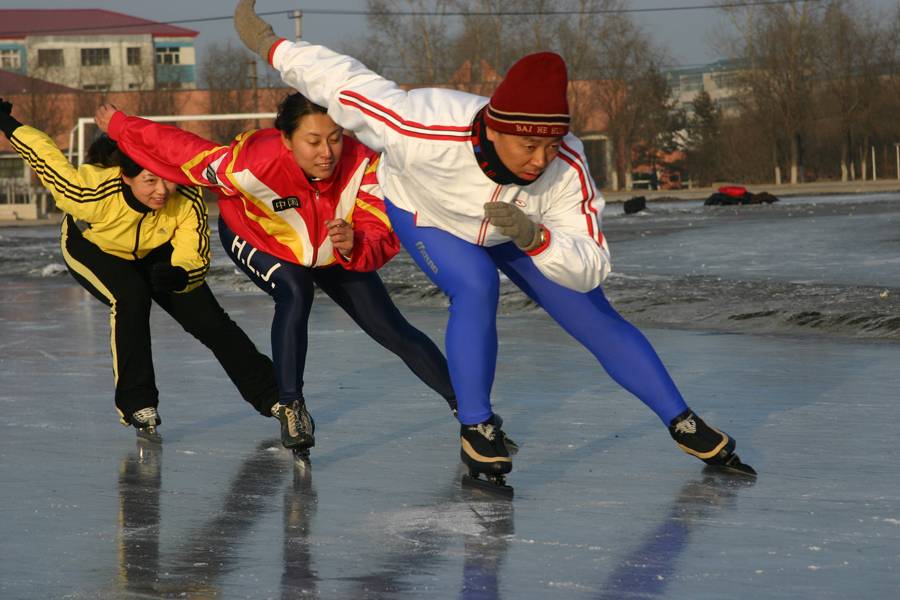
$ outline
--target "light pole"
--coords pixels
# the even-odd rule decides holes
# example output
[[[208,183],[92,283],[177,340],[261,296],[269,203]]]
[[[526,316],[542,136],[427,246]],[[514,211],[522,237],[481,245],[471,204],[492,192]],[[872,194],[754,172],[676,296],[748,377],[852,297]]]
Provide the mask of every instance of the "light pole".
[[[298,10],[293,10],[290,18],[294,20],[295,41],[301,41],[302,37],[302,19],[303,15],[302,11]]]

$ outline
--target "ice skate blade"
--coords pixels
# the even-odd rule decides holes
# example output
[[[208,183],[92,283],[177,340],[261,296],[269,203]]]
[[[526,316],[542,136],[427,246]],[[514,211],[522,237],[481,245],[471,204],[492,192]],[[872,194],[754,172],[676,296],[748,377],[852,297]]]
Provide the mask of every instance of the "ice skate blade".
[[[308,468],[311,466],[310,457],[310,451],[309,447],[296,447],[292,449],[292,453],[295,463],[298,467],[303,467]]]
[[[514,494],[514,488],[504,483],[500,483],[472,476],[468,474],[463,474],[461,481],[462,486],[475,490],[485,492],[498,497],[512,499]]]
[[[741,462],[737,455],[732,455],[725,463],[719,464],[708,464],[703,472],[718,473],[756,479],[758,476],[757,471],[750,466]]]
[[[162,444],[162,437],[160,433],[154,428],[146,428],[144,429],[137,429],[136,432],[138,438],[150,442],[157,444]]]
[[[514,456],[518,454],[519,450],[519,445],[515,441],[508,437],[504,433],[504,443],[508,453],[510,456]]]

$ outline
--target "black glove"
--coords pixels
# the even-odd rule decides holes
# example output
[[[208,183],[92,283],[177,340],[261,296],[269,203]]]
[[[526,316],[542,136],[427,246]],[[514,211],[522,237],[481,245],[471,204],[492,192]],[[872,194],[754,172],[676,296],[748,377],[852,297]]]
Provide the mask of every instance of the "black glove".
[[[3,131],[7,137],[11,137],[15,129],[21,125],[21,123],[11,116],[12,107],[12,103],[1,98],[0,99],[0,131]]]
[[[153,265],[150,274],[150,280],[153,290],[159,292],[175,292],[183,290],[188,285],[188,276],[187,271],[183,268],[160,262]]]

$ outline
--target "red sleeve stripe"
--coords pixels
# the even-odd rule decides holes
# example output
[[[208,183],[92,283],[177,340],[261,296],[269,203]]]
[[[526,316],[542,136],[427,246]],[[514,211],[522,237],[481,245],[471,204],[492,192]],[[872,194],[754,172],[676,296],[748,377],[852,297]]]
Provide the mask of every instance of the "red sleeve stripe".
[[[270,65],[274,66],[273,63],[274,54],[278,46],[283,42],[288,41],[284,38],[282,38],[273,43],[268,52],[267,61]]]
[[[483,218],[476,240],[476,244],[483,245],[486,237],[487,230],[489,223],[488,218]],[[498,184],[494,190],[491,197],[489,201],[494,203],[497,199],[502,188],[502,186]]]
[[[406,120],[387,108],[371,101],[355,92],[349,91],[339,93],[339,100],[341,104],[359,109],[363,113],[380,121],[399,133],[407,136],[425,139],[448,141],[469,141],[472,137],[472,131],[471,126],[448,126],[434,125],[430,126]]]
[[[566,144],[563,144],[559,153],[559,157],[561,158],[575,170],[578,175],[581,186],[582,195],[581,212],[585,215],[588,233],[591,238],[596,240],[601,246],[603,243],[603,236],[600,230],[597,212],[593,205],[595,194],[593,183],[583,160],[579,154]]]

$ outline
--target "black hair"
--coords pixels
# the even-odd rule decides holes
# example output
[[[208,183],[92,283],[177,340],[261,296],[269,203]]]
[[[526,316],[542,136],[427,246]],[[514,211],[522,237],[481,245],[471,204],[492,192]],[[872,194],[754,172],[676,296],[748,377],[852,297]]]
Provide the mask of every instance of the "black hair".
[[[144,168],[138,164],[126,154],[120,150],[116,142],[104,134],[97,138],[90,146],[87,152],[86,162],[92,164],[104,167],[121,167],[123,175],[131,178],[137,176]]]
[[[311,114],[327,114],[327,109],[314,103],[298,92],[295,92],[286,96],[279,105],[277,115],[274,124],[275,128],[281,132],[283,136],[290,138],[295,130],[299,127],[300,122],[304,116]]]

